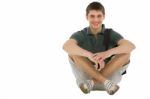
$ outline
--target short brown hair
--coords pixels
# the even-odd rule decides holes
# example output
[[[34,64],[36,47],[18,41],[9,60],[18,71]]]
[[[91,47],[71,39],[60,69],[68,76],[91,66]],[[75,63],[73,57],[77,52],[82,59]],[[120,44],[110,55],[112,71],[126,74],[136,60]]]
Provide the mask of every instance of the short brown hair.
[[[92,10],[97,10],[102,11],[102,12],[105,16],[105,9],[103,5],[99,2],[93,2],[89,4],[86,9],[86,15],[88,15],[89,11]]]

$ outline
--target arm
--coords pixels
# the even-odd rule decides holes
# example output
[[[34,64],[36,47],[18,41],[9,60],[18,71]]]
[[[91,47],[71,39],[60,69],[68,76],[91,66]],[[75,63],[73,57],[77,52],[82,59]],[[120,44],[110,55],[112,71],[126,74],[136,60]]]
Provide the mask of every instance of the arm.
[[[107,51],[107,53],[111,54],[109,56],[116,54],[129,53],[130,53],[135,49],[135,45],[129,41],[124,39],[120,39],[122,40],[119,40],[117,44],[119,46],[114,48],[113,48]]]
[[[91,57],[93,54],[92,53],[88,51],[83,49],[77,45],[77,41],[73,39],[69,39],[68,42],[67,40],[63,46],[63,49],[70,55],[75,55],[87,57]]]
[[[135,45],[129,41],[124,39],[120,39],[122,40],[119,40],[117,44],[118,46],[114,48],[108,50],[104,52],[96,53],[94,59],[100,62],[109,57],[116,54],[121,54],[126,53],[126,54],[130,53],[135,49]]]

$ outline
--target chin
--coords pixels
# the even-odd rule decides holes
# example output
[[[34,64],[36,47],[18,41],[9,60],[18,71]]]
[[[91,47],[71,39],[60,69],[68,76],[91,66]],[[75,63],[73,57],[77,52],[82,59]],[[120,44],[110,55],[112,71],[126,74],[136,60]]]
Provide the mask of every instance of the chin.
[[[93,26],[93,29],[99,29],[101,27],[99,26]]]
[[[93,29],[99,29],[101,25],[100,24],[96,25],[92,25],[94,24],[91,25]]]

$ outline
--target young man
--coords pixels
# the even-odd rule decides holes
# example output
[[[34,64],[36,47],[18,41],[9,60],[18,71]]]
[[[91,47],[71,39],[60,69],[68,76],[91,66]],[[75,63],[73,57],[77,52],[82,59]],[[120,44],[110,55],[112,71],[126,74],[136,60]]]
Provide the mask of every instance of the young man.
[[[108,94],[113,95],[119,88],[120,87],[116,84],[121,80],[122,75],[125,71],[127,69],[127,65],[129,62],[130,55],[132,50],[135,49],[135,45],[129,41],[124,39],[120,34],[111,29],[106,29],[104,25],[105,24],[102,24],[105,17],[105,10],[102,4],[98,2],[92,2],[87,6],[86,11],[86,17],[89,23],[89,27],[84,28],[84,29],[73,34],[72,35],[69,40],[67,40],[63,46],[63,48],[69,55],[69,60],[71,64],[72,68],[73,71],[76,78],[77,83],[79,87],[84,93],[88,93],[92,90],[103,90],[107,91]]]

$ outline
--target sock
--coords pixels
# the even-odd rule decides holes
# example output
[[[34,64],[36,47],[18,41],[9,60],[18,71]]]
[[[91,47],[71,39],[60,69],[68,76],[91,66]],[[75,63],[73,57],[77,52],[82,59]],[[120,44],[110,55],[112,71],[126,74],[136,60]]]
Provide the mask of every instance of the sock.
[[[116,93],[119,88],[119,86],[113,83],[109,80],[106,80],[104,83],[105,88],[107,92],[109,95],[114,95],[112,94]]]
[[[113,91],[113,86],[116,85],[109,80],[106,80],[104,83],[104,85],[106,89],[107,90],[108,90],[112,89]]]
[[[94,81],[92,80],[87,80],[87,83],[91,91],[91,89],[92,89],[94,85]]]

